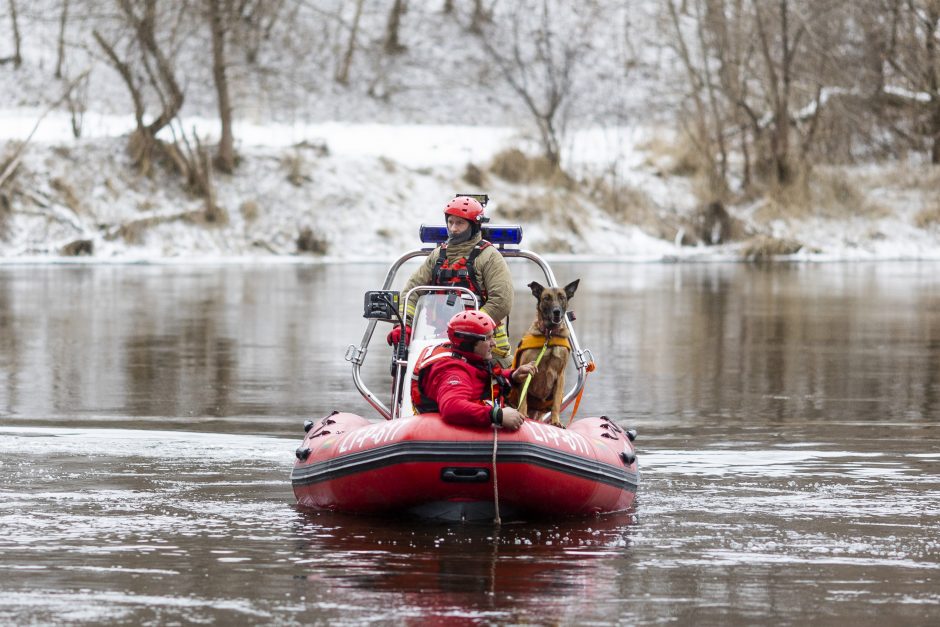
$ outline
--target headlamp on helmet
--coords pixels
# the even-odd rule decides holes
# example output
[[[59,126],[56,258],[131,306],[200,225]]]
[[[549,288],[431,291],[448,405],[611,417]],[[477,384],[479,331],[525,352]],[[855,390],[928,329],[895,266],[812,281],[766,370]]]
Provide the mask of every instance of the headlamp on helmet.
[[[479,201],[470,196],[458,196],[451,200],[444,209],[445,218],[450,215],[464,219],[470,222],[475,231],[479,229],[483,223],[487,222],[488,218],[484,214],[484,207]]]

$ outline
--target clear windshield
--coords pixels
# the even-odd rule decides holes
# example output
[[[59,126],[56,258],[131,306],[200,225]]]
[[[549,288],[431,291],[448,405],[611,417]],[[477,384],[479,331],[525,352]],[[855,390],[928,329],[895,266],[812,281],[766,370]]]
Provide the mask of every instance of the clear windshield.
[[[418,341],[424,342],[443,339],[447,338],[446,326],[450,318],[474,304],[456,294],[425,293],[421,295],[418,299],[412,324],[412,344]]]

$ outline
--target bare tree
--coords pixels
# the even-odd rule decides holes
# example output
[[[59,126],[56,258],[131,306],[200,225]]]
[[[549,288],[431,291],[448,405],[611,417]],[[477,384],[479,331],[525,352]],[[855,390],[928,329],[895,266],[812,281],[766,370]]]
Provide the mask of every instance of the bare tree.
[[[692,109],[691,115],[680,115],[680,123],[705,165],[711,188],[721,197],[727,180],[728,151],[724,139],[729,125],[729,109],[727,101],[716,97],[716,84],[720,79],[708,64],[696,62],[709,53],[706,34],[705,3],[697,2],[694,6],[694,28],[684,29],[679,15],[689,9],[684,0],[679,8],[672,1],[668,2],[668,10],[675,33],[676,50],[685,70],[689,87],[687,102]],[[730,54],[732,38],[727,24],[724,19],[713,19],[713,29],[718,33],[716,49],[720,54]],[[734,68],[736,59],[720,58],[719,68]],[[733,103],[735,94],[725,94]],[[720,74],[728,75],[732,70]],[[693,33],[685,34],[690,29]]]
[[[170,60],[158,44],[155,31],[157,18],[156,0],[138,0],[141,10],[139,15],[133,0],[116,0],[127,23],[132,29],[134,34],[133,42],[140,55],[142,69],[147,78],[145,83],[140,80],[130,61],[119,56],[112,45],[97,31],[93,31],[93,36],[123,80],[130,93],[134,106],[137,129],[131,138],[131,150],[136,164],[145,175],[151,171],[153,152],[158,144],[156,137],[158,132],[168,125],[177,115],[183,103],[184,95],[179,86]],[[145,123],[146,104],[144,94],[145,87],[153,88],[161,104],[161,111],[150,123]]]
[[[356,0],[353,18],[350,28],[348,43],[340,65],[334,77],[337,82],[344,85],[348,83],[350,69],[353,57],[357,44],[356,42],[363,8],[364,0]]]
[[[15,67],[19,68],[22,62],[21,49],[21,37],[18,20],[18,16],[16,0],[8,0],[8,4],[13,35],[14,43],[14,51],[13,56],[0,59],[0,64],[12,61]]]
[[[513,5],[513,14],[504,18],[510,32],[498,32],[495,23],[479,37],[482,47],[511,89],[521,100],[537,127],[544,156],[553,167],[560,168],[562,142],[567,126],[567,106],[575,95],[575,81],[590,49],[593,25],[599,17],[592,2],[573,8],[557,0],[529,0]],[[573,11],[563,19],[557,14],[563,11]],[[535,19],[523,19],[524,15]]]
[[[730,178],[731,150],[743,156],[741,178],[745,187],[751,183],[752,163],[764,179],[780,185],[789,185],[811,166],[813,148],[821,121],[836,98],[854,94],[857,81],[846,61],[851,50],[847,14],[853,4],[845,0],[681,0],[667,3],[676,55],[686,72],[686,102],[691,113],[687,131],[702,161],[706,164],[715,191],[719,196]]]
[[[237,17],[234,26],[234,35],[231,41],[244,51],[248,64],[255,64],[263,42],[267,41],[271,38],[272,32],[279,20],[286,0],[237,0],[233,11]]]
[[[62,71],[65,55],[65,38],[68,15],[69,0],[62,0],[62,8],[60,14],[58,42],[56,67],[54,75],[57,79],[62,79]]]
[[[232,107],[226,67],[226,54],[225,50],[226,38],[230,28],[230,21],[233,15],[234,7],[233,0],[207,0],[212,44],[213,76],[217,94],[217,100],[221,130],[216,162],[222,172],[230,173],[234,171],[236,158],[232,125]]]
[[[883,57],[885,70],[881,100],[892,108],[900,110],[910,122],[896,125],[894,130],[904,137],[909,133],[926,141],[932,164],[940,164],[940,0],[886,0],[888,32]]]
[[[399,32],[401,23],[401,19],[407,8],[404,0],[394,0],[387,21],[384,49],[387,54],[399,54],[407,48],[400,42]]]
[[[484,26],[492,20],[492,16],[491,12],[485,8],[483,0],[474,0],[470,26],[469,30],[473,33],[479,34],[483,32]]]

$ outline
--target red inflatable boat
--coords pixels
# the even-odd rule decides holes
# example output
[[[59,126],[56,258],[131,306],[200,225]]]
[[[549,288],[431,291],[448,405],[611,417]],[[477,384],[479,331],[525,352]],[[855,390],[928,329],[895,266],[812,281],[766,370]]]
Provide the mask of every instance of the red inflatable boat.
[[[633,430],[626,430],[606,416],[577,419],[566,430],[529,419],[517,432],[463,427],[445,423],[437,413],[414,415],[407,384],[421,349],[446,340],[445,322],[456,312],[476,305],[475,296],[467,290],[418,287],[404,297],[417,299],[409,345],[395,347],[392,364],[394,390],[388,407],[366,387],[360,372],[377,320],[396,321],[400,294],[388,290],[399,266],[410,258],[431,252],[428,248],[406,254],[390,268],[383,290],[366,293],[364,316],[370,321],[360,346],[349,347],[346,358],[353,364],[353,381],[366,400],[387,420],[379,423],[354,414],[336,412],[316,422],[307,421],[305,439],[296,452],[297,460],[290,476],[294,492],[300,506],[354,513],[383,514],[404,513],[426,518],[450,520],[520,519],[532,517],[582,516],[626,510],[632,506],[639,482]],[[550,286],[558,285],[550,268],[535,253],[506,247],[499,234],[521,240],[519,227],[491,227],[489,238],[505,257],[523,257],[540,265]],[[580,348],[570,318],[567,322],[576,384],[565,396],[563,408],[573,400],[583,385],[587,368],[593,359],[589,352]]]
[[[528,420],[518,432],[494,432],[445,424],[437,414],[424,414],[376,424],[356,415],[337,413],[312,424],[298,453],[299,459],[290,477],[299,504],[315,508],[364,513],[408,512],[422,517],[455,520],[475,520],[493,518],[498,505],[501,517],[583,515],[626,510],[632,505],[638,481],[632,436],[605,417],[577,420],[567,430]]]

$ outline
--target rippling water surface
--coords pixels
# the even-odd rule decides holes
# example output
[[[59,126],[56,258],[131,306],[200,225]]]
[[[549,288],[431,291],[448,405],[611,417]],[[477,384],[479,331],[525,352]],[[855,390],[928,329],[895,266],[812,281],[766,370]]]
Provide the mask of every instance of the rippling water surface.
[[[600,367],[588,377],[581,415],[606,414],[639,431],[640,489],[635,511],[601,518],[508,525],[437,525],[301,511],[294,507],[288,477],[303,420],[341,409],[372,415],[352,386],[343,351],[362,337],[362,292],[382,283],[384,266],[195,267],[101,266],[0,267],[0,624],[128,623],[425,624],[756,624],[931,624],[940,621],[940,276],[932,264],[835,265],[779,267],[568,264],[554,267],[560,282],[583,279],[574,301],[581,344],[592,349]],[[514,336],[526,326],[533,300],[524,285],[536,275],[512,265],[518,291],[512,329]],[[377,391],[387,384],[387,347],[375,345],[366,362],[366,377]]]

